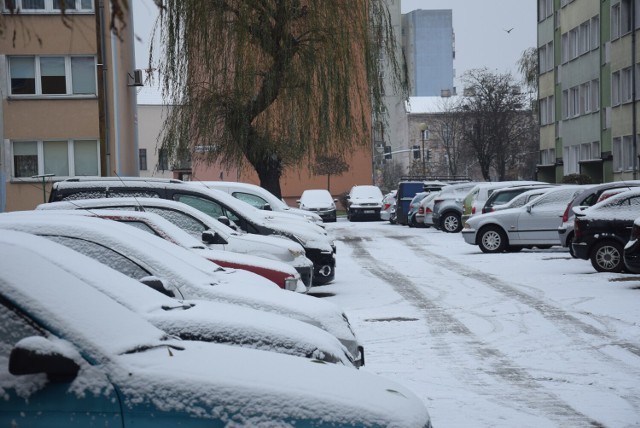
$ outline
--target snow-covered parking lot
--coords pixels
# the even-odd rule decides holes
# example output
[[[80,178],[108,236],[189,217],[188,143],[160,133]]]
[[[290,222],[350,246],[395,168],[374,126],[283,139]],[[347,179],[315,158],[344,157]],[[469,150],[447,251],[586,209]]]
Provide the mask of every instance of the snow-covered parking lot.
[[[627,427],[640,425],[640,276],[596,273],[588,261],[572,259],[566,249],[530,250],[509,254],[483,254],[478,247],[466,244],[459,234],[449,234],[431,229],[415,229],[382,222],[350,222],[340,218],[337,223],[325,226],[337,244],[337,276],[333,284],[314,288],[311,292],[343,306],[365,350],[367,370],[400,382],[418,394],[429,408],[434,427],[520,427]]]

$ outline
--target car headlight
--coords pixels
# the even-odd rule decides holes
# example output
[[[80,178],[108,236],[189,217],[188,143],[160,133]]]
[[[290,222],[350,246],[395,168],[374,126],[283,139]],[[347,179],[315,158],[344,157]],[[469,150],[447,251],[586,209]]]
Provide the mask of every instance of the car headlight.
[[[305,251],[303,249],[302,251],[295,249],[289,248],[289,251],[291,255],[294,259],[299,257],[305,255]]]
[[[298,279],[293,277],[289,278],[286,278],[285,281],[285,289],[291,291],[296,291],[298,283]]]

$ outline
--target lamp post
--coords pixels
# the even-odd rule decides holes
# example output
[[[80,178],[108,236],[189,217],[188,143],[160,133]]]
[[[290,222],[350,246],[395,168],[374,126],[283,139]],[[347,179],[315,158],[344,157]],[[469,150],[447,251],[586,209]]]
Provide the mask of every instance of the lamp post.
[[[421,152],[422,164],[422,175],[425,176],[426,174],[425,152],[425,141],[428,129],[428,127],[426,123],[422,122],[418,126],[421,132],[421,138],[422,148]]]

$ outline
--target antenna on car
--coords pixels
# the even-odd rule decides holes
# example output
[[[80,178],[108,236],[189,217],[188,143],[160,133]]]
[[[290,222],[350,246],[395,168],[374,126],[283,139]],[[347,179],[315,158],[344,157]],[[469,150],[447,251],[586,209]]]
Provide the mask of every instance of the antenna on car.
[[[137,209],[135,210],[142,212],[146,212],[143,206],[138,200],[136,196],[132,194],[131,198],[132,197],[135,200],[137,205]],[[120,175],[115,171],[113,172],[123,185],[125,187],[127,187],[127,185]]]

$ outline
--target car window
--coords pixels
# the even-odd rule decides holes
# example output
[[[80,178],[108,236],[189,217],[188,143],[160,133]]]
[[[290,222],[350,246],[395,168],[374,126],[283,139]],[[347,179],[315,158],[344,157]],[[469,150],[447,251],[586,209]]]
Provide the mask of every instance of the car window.
[[[232,196],[259,209],[263,209],[268,202],[262,198],[256,195],[251,194],[242,192],[232,192]]]
[[[173,197],[174,200],[184,203],[203,212],[216,219],[220,217],[225,215],[223,208],[219,203],[206,199],[196,196],[189,195],[177,193]]]
[[[156,236],[160,236],[155,230],[142,221],[134,220],[115,220],[117,221],[124,224],[132,226],[144,231],[152,234]]]
[[[564,189],[557,191],[548,193],[538,199],[534,202],[535,206],[544,206],[548,205],[561,204],[566,205],[567,203],[577,191],[574,189]]]
[[[8,367],[9,356],[12,348],[22,339],[26,337],[37,336],[44,337],[44,332],[34,325],[29,320],[19,313],[2,303],[0,305],[0,373],[4,372]],[[2,376],[6,379],[8,377]]]
[[[185,213],[169,209],[158,207],[145,207],[145,211],[157,214],[199,239],[201,239],[202,232],[208,229],[206,225],[197,219]]]
[[[68,200],[91,199],[97,199],[105,197],[105,190],[92,190],[90,191],[80,191],[69,194],[64,196],[61,200],[70,201]]]
[[[59,243],[76,251],[92,258],[134,279],[138,280],[144,277],[152,275],[151,273],[140,266],[136,263],[120,253],[103,245],[82,239],[70,237],[58,236],[44,236],[55,242]]]
[[[615,200],[601,206],[604,208],[625,208],[630,206],[637,207],[640,205],[640,196],[631,196],[631,197]]]
[[[148,198],[159,198],[158,193],[152,190],[140,189],[133,189],[129,190],[129,189],[124,188],[122,189],[108,190],[108,197],[114,198],[119,197],[125,197]]]

